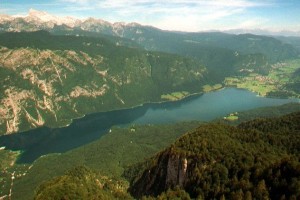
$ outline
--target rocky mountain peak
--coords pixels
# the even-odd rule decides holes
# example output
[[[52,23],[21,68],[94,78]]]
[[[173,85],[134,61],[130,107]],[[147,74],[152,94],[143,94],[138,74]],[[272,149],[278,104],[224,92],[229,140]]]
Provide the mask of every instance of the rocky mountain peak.
[[[13,19],[14,18],[8,15],[2,14],[0,14],[0,23],[7,21],[9,21]]]
[[[9,29],[3,29],[10,31],[34,31],[44,29],[52,29],[56,25],[60,26],[61,25],[65,25],[71,28],[77,27],[83,30],[97,32],[101,32],[106,31],[106,33],[112,33],[119,36],[123,36],[124,30],[126,27],[132,28],[137,27],[141,27],[142,25],[135,23],[131,23],[119,22],[111,23],[102,19],[92,18],[92,17],[85,19],[79,19],[74,17],[68,16],[57,16],[44,11],[35,10],[31,8],[27,15],[16,15],[12,16],[8,15],[0,14],[0,24],[10,24]],[[25,23],[27,26],[19,26]],[[30,24],[30,28],[28,30],[28,24]]]
[[[110,23],[106,21],[101,19],[97,19],[90,17],[88,19],[84,20],[83,24],[84,23],[91,23],[101,25],[112,25]]]
[[[39,11],[34,9],[30,9],[28,15],[24,19],[29,22],[46,23],[50,23],[48,22],[58,25],[62,25],[64,24],[68,26],[73,27],[81,21],[72,17],[66,16],[68,17],[63,17],[55,16],[43,11]]]

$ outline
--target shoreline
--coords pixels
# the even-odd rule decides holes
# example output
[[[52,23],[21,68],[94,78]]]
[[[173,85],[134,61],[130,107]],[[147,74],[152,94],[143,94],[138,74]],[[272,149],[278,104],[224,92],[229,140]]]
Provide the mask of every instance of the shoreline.
[[[119,115],[124,117],[127,119],[127,117],[132,116],[126,114],[123,116],[121,110],[125,110],[124,113],[137,113],[139,117],[143,116],[147,111],[149,109],[157,109],[166,110],[169,106],[181,107],[181,105],[188,104],[194,101],[198,101],[198,99],[206,96],[202,91],[201,93],[194,93],[187,96],[186,97],[176,101],[177,102],[183,102],[174,104],[175,101],[170,101],[150,102],[146,103],[130,108],[118,109],[114,111],[102,112],[98,112],[90,114],[84,116],[88,118],[83,119],[81,118],[82,121],[74,121],[74,126],[72,125],[71,129],[67,128],[66,130],[64,129],[52,130],[47,127],[40,127],[42,132],[41,133],[45,132],[45,136],[48,134],[50,137],[52,132],[59,133],[58,140],[64,137],[65,130],[67,136],[73,138],[77,135],[75,133],[74,137],[72,131],[76,131],[82,135],[86,135],[83,128],[79,130],[77,126],[77,122],[82,125],[93,127],[93,126],[90,122],[100,123],[101,133],[99,131],[100,129],[93,129],[92,136],[93,140],[88,140],[88,142],[92,142],[96,138],[98,138],[108,133],[110,128],[115,126],[122,125],[119,127],[123,128],[128,126],[132,122],[131,118],[128,120],[117,122],[111,121],[114,117]],[[241,88],[228,87],[224,87],[217,90],[208,92],[207,91],[207,97],[210,94],[214,96],[219,94],[216,93],[221,93],[221,95],[228,90],[229,93],[236,92],[243,94],[246,92],[251,93],[253,97],[257,98],[255,94],[248,90]],[[29,135],[35,137],[37,136],[40,130],[34,130],[33,128],[32,132],[24,133]],[[13,137],[17,138],[20,136],[15,133]],[[46,154],[59,153],[55,151],[50,152]],[[295,100],[292,102],[300,103],[298,98],[296,102]],[[209,100],[206,105],[210,105]],[[69,146],[65,148],[69,151]],[[31,157],[25,158],[23,159],[31,159]],[[105,123],[107,125],[101,125],[101,124]],[[64,136],[59,138],[59,135]],[[105,121],[99,121],[103,119]],[[21,155],[23,152],[21,149]],[[134,116],[133,121],[135,118],[135,114]],[[138,108],[142,106],[142,108]],[[220,91],[223,90],[224,92]],[[134,109],[137,108],[137,110]],[[193,110],[190,111],[193,112]]]
[[[195,92],[187,95],[179,99],[173,100],[163,100],[159,101],[149,102],[140,103],[140,104],[129,107],[118,108],[110,110],[104,111],[97,111],[84,114],[81,115],[68,120],[71,122],[65,124],[61,124],[57,126],[46,125],[37,127],[33,129],[27,129],[17,132],[10,134],[4,134],[0,135],[0,137],[5,136],[23,133],[34,130],[40,128],[44,128],[55,129],[64,128],[70,126],[74,121],[75,120],[79,120],[90,115],[98,114],[99,113],[114,112],[118,111],[127,110],[138,108],[144,106],[157,104],[158,105],[168,103],[174,103],[182,101],[187,100],[192,97],[199,95],[203,95],[209,93],[223,90],[228,88],[232,88],[244,90],[254,93],[259,97],[274,99],[299,99],[298,103],[300,103],[300,99],[296,97],[275,97],[264,95],[262,95],[255,91],[253,91],[247,88],[242,88],[234,86],[222,86],[221,88],[213,89],[207,92],[203,91]]]
[[[70,119],[70,123],[64,124],[66,125],[52,126],[48,126],[46,125],[37,127],[33,129],[28,129],[17,132],[10,134],[6,134],[0,135],[0,137],[5,136],[23,133],[34,130],[40,128],[44,128],[55,129],[64,128],[70,126],[74,121],[75,120],[79,120],[90,115],[99,114],[99,113],[114,112],[118,111],[127,110],[133,109],[148,105],[160,104],[169,103],[173,103],[186,100],[187,99],[198,95],[202,95],[208,92],[199,91],[201,92],[192,93],[180,99],[178,99],[171,101],[170,100],[151,102],[145,102],[134,106],[128,107],[120,108],[104,111],[97,111],[84,114],[81,116]]]

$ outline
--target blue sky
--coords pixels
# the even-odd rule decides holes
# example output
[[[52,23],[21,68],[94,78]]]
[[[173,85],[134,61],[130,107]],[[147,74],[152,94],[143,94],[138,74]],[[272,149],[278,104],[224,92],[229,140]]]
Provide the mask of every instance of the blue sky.
[[[151,25],[162,29],[186,31],[220,30],[237,29],[265,29],[273,31],[279,31],[283,30],[294,31],[300,31],[300,0],[0,0],[0,14],[4,14],[17,15],[17,14],[26,15],[30,8],[47,12],[54,15],[65,16],[71,16],[79,18],[85,18],[90,17],[99,18],[111,22],[135,22],[146,25]]]

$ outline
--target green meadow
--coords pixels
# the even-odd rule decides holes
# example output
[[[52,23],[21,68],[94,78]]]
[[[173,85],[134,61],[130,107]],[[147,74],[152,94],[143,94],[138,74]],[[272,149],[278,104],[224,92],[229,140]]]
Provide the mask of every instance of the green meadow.
[[[299,97],[300,93],[295,89],[299,84],[300,82],[298,74],[300,69],[300,59],[294,59],[296,60],[291,60],[284,62],[279,63],[272,65],[271,69],[267,75],[263,75],[258,73],[250,73],[245,76],[239,76],[229,77],[225,78],[224,83],[227,86],[234,86],[238,88],[243,88],[257,93],[262,96],[272,96],[277,93],[282,93],[287,94],[284,96],[295,97]]]
[[[167,100],[170,101],[176,101],[184,98],[188,96],[190,93],[186,91],[182,91],[180,92],[174,92],[169,94],[165,94],[161,95],[161,99]]]

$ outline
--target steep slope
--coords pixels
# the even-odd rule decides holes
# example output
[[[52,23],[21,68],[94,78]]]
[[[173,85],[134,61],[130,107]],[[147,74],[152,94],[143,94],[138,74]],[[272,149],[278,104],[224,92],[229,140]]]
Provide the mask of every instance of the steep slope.
[[[0,30],[5,31],[29,31],[46,30],[55,32],[55,27],[59,26],[61,31],[66,33],[71,30],[82,30],[81,34],[85,35],[85,31],[90,32],[117,36],[135,41],[149,50],[156,50],[174,53],[184,53],[180,47],[181,45],[192,44],[197,44],[198,48],[208,47],[217,49],[222,48],[237,51],[242,54],[264,54],[270,61],[274,62],[298,56],[299,52],[289,44],[286,42],[282,42],[272,37],[249,34],[242,34],[238,35],[216,32],[191,33],[181,32],[164,31],[150,26],[145,26],[135,23],[128,23],[128,24],[120,22],[114,23],[110,23],[101,19],[90,18],[83,20],[76,19],[71,17],[59,17],[46,13],[46,12],[30,9],[27,16],[19,17],[0,15]]]
[[[165,31],[152,27],[135,24],[120,24],[115,29],[116,23],[113,26],[107,27],[103,30],[89,29],[84,29],[86,30],[118,36],[132,40],[143,47],[148,50],[160,51],[177,54],[190,57],[198,60],[206,66],[210,75],[210,80],[214,83],[223,81],[224,77],[234,75],[241,75],[240,70],[246,69],[263,74],[267,73],[271,68],[271,64],[288,59],[292,59],[298,57],[299,51],[290,44],[286,44],[278,40],[271,37],[252,35],[250,34],[234,35],[215,32],[203,33],[182,33]],[[84,36],[87,33],[81,32]]]
[[[27,33],[4,33],[0,35],[0,71],[1,81],[0,132],[8,134],[44,125],[52,127],[69,124],[71,119],[82,116],[86,113],[132,107],[146,102],[161,101],[160,96],[164,93],[181,90],[192,91],[199,91],[204,80],[205,68],[200,63],[193,60],[178,56],[164,53],[148,52],[141,49],[124,47],[102,38],[67,36],[55,36],[43,31]]]
[[[128,39],[135,42],[148,50],[160,51],[187,56],[197,59],[208,67],[212,76],[210,78],[217,82],[223,79],[224,77],[234,73],[238,73],[239,70],[246,68],[253,69],[257,72],[265,73],[271,68],[270,64],[288,59],[295,58],[299,55],[299,51],[291,45],[271,37],[246,34],[236,35],[217,32],[197,33],[175,32],[161,30],[154,27],[144,26],[134,23],[127,24],[121,23],[110,24],[100,20],[88,19],[80,25],[78,25],[77,34],[86,35],[93,33],[105,34],[117,36]],[[55,34],[74,34],[74,32],[66,29],[61,29],[59,32],[52,30]]]
[[[265,36],[260,36],[248,34],[236,35],[222,33],[218,32],[198,33],[180,33],[160,30],[152,27],[141,26],[124,27],[124,29],[122,37],[131,39],[139,44],[149,50],[157,50],[191,57],[197,59],[201,62],[206,65],[213,81],[218,82],[222,81],[226,76],[233,75],[240,75],[239,70],[246,69],[263,74],[267,73],[271,68],[271,64],[288,59],[298,58],[299,54],[299,51],[291,45],[280,41],[274,38]]]
[[[61,17],[55,16],[43,11],[33,10],[35,9],[30,9],[27,16],[16,16],[0,15],[0,31],[32,31],[43,30],[52,29],[54,26],[59,25],[65,25],[69,27],[75,27],[75,25],[81,24],[81,20],[70,17]]]
[[[271,67],[270,64],[284,60],[294,58],[299,55],[299,50],[295,47],[272,37],[249,34],[244,34],[238,35],[215,32],[192,33],[165,31],[149,26],[145,26],[135,23],[112,23],[99,19],[90,18],[83,20],[78,20],[71,18],[60,18],[44,12],[31,10],[27,16],[23,17],[0,16],[0,30],[5,31],[25,31],[48,30],[55,34],[88,35],[92,35],[97,37],[97,34],[115,36],[128,39],[128,44],[133,41],[148,50],[161,51],[178,54],[195,58],[202,62],[210,70],[212,82],[218,82],[222,81],[224,77],[237,72],[246,67],[262,72],[266,72]]]
[[[300,178],[299,148],[300,140],[300,112],[278,118],[252,121],[244,123],[236,127],[219,124],[210,124],[204,125],[178,139],[175,143],[165,150],[157,154],[152,160],[148,161],[146,169],[133,181],[129,190],[133,196],[138,197],[145,195],[151,195],[156,196],[168,190],[177,187],[186,191],[193,198],[210,199],[219,198],[234,199],[238,198],[245,199],[250,198],[264,199],[262,198],[273,199],[287,198],[296,199],[300,197],[300,192],[299,188]]]

